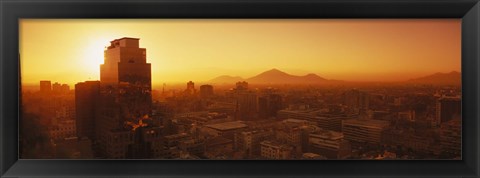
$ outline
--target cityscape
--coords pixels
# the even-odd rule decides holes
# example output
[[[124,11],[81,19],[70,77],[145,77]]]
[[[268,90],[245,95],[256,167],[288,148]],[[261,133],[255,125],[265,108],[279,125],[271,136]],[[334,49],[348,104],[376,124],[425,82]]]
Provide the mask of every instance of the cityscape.
[[[396,81],[352,81],[334,78],[327,78],[312,71],[301,74],[291,72],[275,65],[253,75],[245,76],[234,71],[202,81],[184,80],[174,84],[154,82],[152,72],[156,67],[147,56],[152,49],[142,47],[143,38],[123,37],[112,39],[103,50],[103,63],[98,65],[99,78],[76,81],[72,86],[70,82],[47,78],[36,80],[36,84],[22,84],[21,97],[19,151],[20,159],[148,159],[203,160],[414,160],[449,159],[462,159],[461,70],[440,71]],[[460,56],[455,61],[460,64]]]

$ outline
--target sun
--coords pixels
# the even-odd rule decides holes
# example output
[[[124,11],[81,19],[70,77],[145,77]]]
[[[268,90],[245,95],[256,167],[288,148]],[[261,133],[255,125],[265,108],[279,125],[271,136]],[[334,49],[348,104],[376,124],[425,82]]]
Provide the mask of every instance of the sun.
[[[104,63],[104,50],[106,46],[108,46],[109,41],[104,39],[94,39],[96,40],[91,40],[87,42],[84,48],[83,55],[81,58],[82,62],[81,63],[82,67],[87,74],[90,79],[98,79],[99,77],[100,69],[100,65]]]

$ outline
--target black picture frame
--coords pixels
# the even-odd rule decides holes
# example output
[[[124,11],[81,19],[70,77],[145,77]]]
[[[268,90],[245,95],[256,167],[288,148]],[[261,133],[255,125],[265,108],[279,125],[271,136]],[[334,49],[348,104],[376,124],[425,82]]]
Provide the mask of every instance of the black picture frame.
[[[1,37],[0,84],[0,159],[0,177],[89,177],[120,176],[130,177],[134,176],[143,177],[258,177],[393,177],[476,177],[480,176],[479,145],[479,127],[480,102],[479,88],[480,7],[478,0],[299,0],[176,0],[111,1],[75,0],[15,0],[0,0]],[[19,22],[20,18],[180,18],[286,18],[290,19],[315,18],[462,18],[462,24],[462,143],[462,160],[426,160],[384,161],[350,160],[336,161],[332,160],[316,161],[264,161],[166,160],[18,160],[18,147],[19,85]]]

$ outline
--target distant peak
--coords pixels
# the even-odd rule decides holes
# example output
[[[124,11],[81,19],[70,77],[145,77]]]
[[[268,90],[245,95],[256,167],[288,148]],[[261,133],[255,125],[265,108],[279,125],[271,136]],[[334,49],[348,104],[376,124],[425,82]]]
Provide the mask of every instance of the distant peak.
[[[276,68],[272,68],[271,70],[267,71],[268,72],[282,72]]]

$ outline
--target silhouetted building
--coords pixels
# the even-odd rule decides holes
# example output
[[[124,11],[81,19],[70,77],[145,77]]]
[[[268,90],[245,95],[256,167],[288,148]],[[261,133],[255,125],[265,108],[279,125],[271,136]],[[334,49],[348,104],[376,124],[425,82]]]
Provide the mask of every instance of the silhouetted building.
[[[436,106],[436,124],[439,125],[455,118],[460,118],[461,116],[461,101],[460,97],[442,97],[437,101]]]
[[[152,108],[151,87],[151,64],[146,62],[146,48],[139,48],[139,38],[120,38],[112,41],[104,52],[105,58],[104,63],[100,67],[100,82],[99,113],[96,119],[96,140],[99,142],[98,147],[103,156],[109,158],[151,158],[158,155],[160,138],[161,127],[154,125],[152,121],[151,112]]]
[[[61,84],[57,82],[56,82],[52,85],[52,89],[53,93],[57,94],[60,93],[61,89]]]
[[[98,101],[100,93],[100,81],[87,81],[85,82],[77,83],[75,86],[75,99],[76,115],[77,135],[79,138],[86,137],[93,139],[95,135],[95,120],[97,112],[98,107]]]
[[[282,99],[281,95],[277,94],[267,94],[263,96],[260,96],[258,99],[259,115],[261,118],[266,118],[275,117],[277,116],[277,112],[282,109]]]
[[[193,95],[197,92],[196,91],[195,87],[194,82],[190,81],[187,83],[187,88],[185,90],[185,94],[189,95]]]
[[[47,94],[51,92],[52,90],[52,88],[51,81],[40,81],[40,92],[44,94]]]
[[[244,91],[248,90],[248,82],[244,81],[240,81],[236,83],[236,88],[234,88],[238,91]]]
[[[258,108],[257,93],[248,91],[244,91],[242,92],[237,93],[236,114],[236,119],[243,120],[254,120],[257,118],[258,114]]]
[[[213,88],[213,86],[211,85],[201,85],[200,88],[200,96],[203,98],[207,98],[212,97],[214,93]]]
[[[70,89],[68,85],[66,84],[61,84],[57,82],[55,82],[52,86],[52,92],[55,94],[66,94],[68,93]]]

